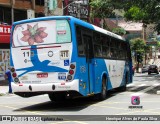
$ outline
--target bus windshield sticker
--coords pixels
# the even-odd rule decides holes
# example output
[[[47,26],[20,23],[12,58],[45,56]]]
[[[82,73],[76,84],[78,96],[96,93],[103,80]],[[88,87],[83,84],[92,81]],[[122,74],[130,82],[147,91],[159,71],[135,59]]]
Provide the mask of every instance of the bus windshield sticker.
[[[27,27],[27,29],[23,31],[22,32],[23,35],[20,40],[26,42],[28,42],[29,45],[34,45],[34,43],[42,43],[45,41],[43,39],[47,37],[49,35],[45,32],[44,32],[46,29],[46,27],[39,27],[37,22],[36,24],[32,26],[28,24],[27,25],[26,29]]]
[[[24,46],[33,45],[45,44],[58,43],[66,43],[71,42],[71,33],[69,24],[67,20],[46,20],[48,21],[31,22],[18,25],[15,26],[13,33],[13,37],[14,47]]]
[[[69,59],[69,50],[63,50],[65,51],[60,51],[60,59],[65,60]]]
[[[68,22],[65,20],[59,20],[57,21],[56,22],[56,31],[57,33],[56,34],[57,38],[56,36],[57,40],[56,39],[57,43],[67,42],[71,42],[71,38],[70,29]]]
[[[69,60],[64,60],[64,66],[69,66]]]
[[[58,73],[58,79],[61,80],[65,80],[66,78],[66,73]]]

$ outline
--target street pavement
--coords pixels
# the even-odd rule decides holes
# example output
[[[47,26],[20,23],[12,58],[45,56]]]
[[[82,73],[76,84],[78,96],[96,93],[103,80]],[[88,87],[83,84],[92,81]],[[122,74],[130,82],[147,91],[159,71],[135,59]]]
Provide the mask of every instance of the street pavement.
[[[7,94],[0,97],[0,114],[7,115],[17,115],[18,118],[21,115],[25,116],[38,117],[39,115],[42,117],[49,116],[61,118],[68,121],[45,121],[49,124],[55,123],[58,124],[95,124],[99,123],[110,124],[135,124],[134,121],[127,121],[127,117],[128,116],[132,118],[136,115],[142,119],[142,116],[148,118],[150,117],[159,118],[160,112],[160,106],[159,108],[160,99],[159,95],[156,94],[157,90],[160,90],[160,75],[155,74],[149,75],[146,73],[142,74],[137,72],[133,78],[133,83],[127,85],[127,89],[125,92],[113,91],[110,92],[105,100],[101,101],[97,101],[92,99],[83,97],[83,98],[68,100],[60,102],[51,102],[49,99],[47,94],[27,98],[23,98],[13,94]],[[108,121],[110,120],[102,121],[101,118],[103,116],[105,120],[111,114],[113,119],[118,117],[119,115],[126,118],[126,120],[118,121]],[[140,104],[138,105],[133,105],[131,101],[132,96],[139,96]],[[144,124],[158,124],[158,121],[137,121],[136,123]],[[4,93],[8,92],[8,85],[4,86],[0,85],[0,92]],[[24,123],[26,122],[16,121],[15,119],[15,124],[20,123]],[[80,117],[79,119],[71,115],[76,115]],[[143,107],[141,108],[131,108],[135,106],[136,107]],[[43,121],[41,122],[36,122],[39,124],[44,123]],[[33,119],[32,122],[30,120],[29,123],[34,123]],[[5,121],[2,122],[5,123]]]

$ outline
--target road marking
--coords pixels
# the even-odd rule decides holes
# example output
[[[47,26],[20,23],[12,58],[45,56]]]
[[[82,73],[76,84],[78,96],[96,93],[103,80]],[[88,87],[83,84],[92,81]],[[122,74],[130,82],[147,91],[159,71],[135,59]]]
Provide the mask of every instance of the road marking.
[[[7,94],[2,97],[4,98],[10,98],[17,97],[24,98],[17,95],[13,94]],[[45,97],[49,95],[45,94],[43,95],[39,95],[35,97]]]
[[[108,108],[119,109],[123,110],[127,110],[129,109],[121,108],[120,108],[109,106],[97,105],[92,105],[95,106]]]
[[[43,114],[39,112],[34,111],[22,110],[24,112],[33,114],[36,115],[34,114],[39,115],[46,115],[48,114]],[[2,105],[4,106],[0,105],[2,107],[8,108],[11,109],[20,109],[15,107],[9,106],[8,106],[4,105],[6,106]],[[82,124],[88,124],[86,123],[82,123],[79,121],[73,121],[73,122],[79,123]],[[72,122],[72,121],[73,120],[65,118],[63,119],[68,121],[65,122],[69,121]],[[22,113],[24,114],[26,113]],[[55,114],[55,116],[56,116],[56,115]]]
[[[148,95],[144,92],[146,92],[154,88],[155,87],[160,86],[160,84],[158,83],[154,83],[156,84],[151,85],[148,87],[135,93],[133,93],[129,92],[132,94],[130,94],[131,96],[136,95],[142,96],[143,95]],[[140,87],[147,86],[146,84],[142,84],[140,85],[139,85],[129,89],[130,92],[131,91],[137,89]]]
[[[141,96],[145,94],[141,92],[136,92],[138,93],[132,93],[131,96]]]
[[[33,112],[34,111],[23,110],[24,112],[29,113],[40,115],[45,115],[47,114],[43,114],[35,111]],[[11,109],[20,109],[15,107],[10,106],[6,106],[2,105],[4,106],[0,105],[2,107],[8,108]]]
[[[159,86],[160,84],[158,83],[156,84],[152,85],[154,86]]]
[[[127,115],[135,113],[142,112],[142,110],[140,111],[135,111],[122,113],[116,114],[114,115]]]
[[[130,84],[128,84],[127,87],[131,87],[136,85],[132,83]]]
[[[145,88],[146,89],[139,91],[142,92],[146,92],[150,90],[159,85],[160,85],[159,83],[158,85],[156,84],[152,85],[151,87]]]
[[[144,109],[137,111],[128,112],[116,114],[117,115],[126,115],[135,113],[139,112],[143,113],[141,112],[152,114],[156,114],[160,115],[160,112],[154,112],[151,110],[155,110],[160,109],[160,108],[156,108],[158,109]],[[135,110],[134,108],[133,110]]]
[[[135,85],[135,87],[128,89],[131,91],[136,89],[140,87],[147,86],[146,84],[141,84],[139,85]]]
[[[137,86],[141,87],[142,86],[146,86],[146,84],[141,84]]]

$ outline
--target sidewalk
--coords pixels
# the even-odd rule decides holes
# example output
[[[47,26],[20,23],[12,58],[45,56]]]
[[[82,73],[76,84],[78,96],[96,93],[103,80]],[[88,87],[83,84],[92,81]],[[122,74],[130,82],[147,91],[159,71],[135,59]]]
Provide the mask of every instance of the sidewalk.
[[[8,85],[8,81],[4,80],[2,81],[0,81],[0,96],[7,94],[9,89]]]
[[[8,86],[0,86],[0,96],[7,94],[9,89]]]

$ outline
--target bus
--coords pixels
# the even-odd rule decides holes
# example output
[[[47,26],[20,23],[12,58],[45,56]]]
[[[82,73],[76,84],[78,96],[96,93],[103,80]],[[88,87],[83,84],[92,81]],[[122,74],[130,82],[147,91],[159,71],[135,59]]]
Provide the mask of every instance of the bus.
[[[22,97],[30,97],[43,94],[48,94],[51,101],[56,101],[63,100],[67,98],[72,98],[84,96],[89,96],[94,95],[102,100],[106,98],[107,92],[108,91],[116,88],[122,90],[126,90],[126,85],[132,82],[132,65],[130,45],[125,39],[120,36],[86,22],[78,19],[71,16],[51,16],[47,17],[43,17],[19,21],[14,23],[12,27],[11,40],[11,61],[12,87],[14,94],[18,95]]]

